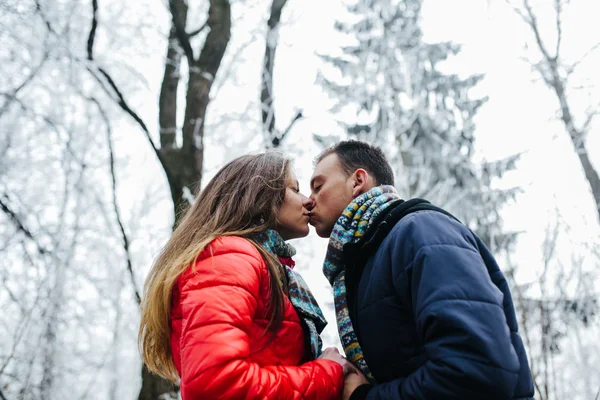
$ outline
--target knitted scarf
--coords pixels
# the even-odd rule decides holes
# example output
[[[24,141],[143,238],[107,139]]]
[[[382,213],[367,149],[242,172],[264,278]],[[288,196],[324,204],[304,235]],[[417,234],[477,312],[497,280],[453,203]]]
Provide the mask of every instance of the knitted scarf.
[[[294,247],[285,242],[277,232],[273,230],[268,230],[252,236],[252,238],[267,250],[278,257],[282,268],[285,274],[280,275],[280,283],[283,289],[284,284],[283,279],[287,279],[288,293],[289,299],[301,320],[306,333],[310,341],[311,352],[314,358],[318,358],[322,352],[322,342],[320,334],[327,324],[326,320],[318,304],[301,275],[293,270],[294,263],[291,257],[295,255],[296,251]]]
[[[366,363],[349,315],[346,296],[345,271],[342,255],[343,245],[349,242],[355,243],[364,235],[378,215],[392,203],[400,198],[393,186],[379,186],[372,189],[354,199],[344,210],[334,226],[331,234],[323,267],[323,272],[333,288],[338,331],[347,359],[355,363],[371,382],[375,384],[375,380]]]

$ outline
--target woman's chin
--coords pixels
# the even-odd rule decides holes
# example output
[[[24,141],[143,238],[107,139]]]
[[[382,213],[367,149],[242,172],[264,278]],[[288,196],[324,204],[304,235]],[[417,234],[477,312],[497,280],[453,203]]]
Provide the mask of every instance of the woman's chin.
[[[278,232],[285,241],[289,240],[302,238],[308,236],[310,229],[308,223],[302,227],[298,226],[293,229],[285,229],[281,228],[277,229]]]
[[[310,231],[308,225],[306,226],[306,230],[302,232],[300,236],[298,237],[300,238],[308,236]]]
[[[309,232],[310,232],[308,224],[301,229],[299,229],[294,232],[293,237],[290,238],[292,239],[297,239],[302,238],[308,236]]]

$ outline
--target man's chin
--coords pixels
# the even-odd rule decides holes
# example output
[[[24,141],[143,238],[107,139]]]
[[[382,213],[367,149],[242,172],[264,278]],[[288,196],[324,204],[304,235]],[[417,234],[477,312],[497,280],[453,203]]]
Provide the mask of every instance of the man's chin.
[[[331,229],[329,230],[325,229],[321,226],[319,224],[315,224],[311,223],[311,224],[315,229],[316,232],[319,237],[324,238],[329,238],[331,233]]]
[[[317,232],[317,235],[322,238],[328,239],[329,238],[331,233],[329,232],[323,232],[321,233]]]

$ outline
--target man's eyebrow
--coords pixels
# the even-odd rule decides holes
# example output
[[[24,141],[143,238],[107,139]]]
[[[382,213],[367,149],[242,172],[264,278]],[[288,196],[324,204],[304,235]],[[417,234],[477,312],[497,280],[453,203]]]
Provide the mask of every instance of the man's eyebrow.
[[[314,184],[316,180],[321,179],[322,177],[321,175],[317,175],[317,176],[312,177],[310,181],[310,188],[312,189],[314,188]]]

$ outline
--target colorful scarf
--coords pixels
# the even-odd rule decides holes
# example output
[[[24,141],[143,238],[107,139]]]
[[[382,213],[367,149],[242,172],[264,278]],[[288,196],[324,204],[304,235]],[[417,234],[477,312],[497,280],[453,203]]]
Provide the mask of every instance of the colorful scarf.
[[[327,324],[326,320],[318,304],[301,275],[292,269],[294,264],[290,257],[295,255],[296,251],[294,247],[285,242],[277,232],[273,230],[266,230],[268,231],[253,235],[252,238],[270,252],[278,257],[285,274],[280,275],[282,289],[284,285],[283,279],[287,279],[288,295],[290,301],[294,307],[304,326],[306,333],[310,340],[311,351],[314,358],[318,358],[322,352],[322,342],[320,334]]]
[[[392,203],[400,198],[393,186],[379,186],[372,189],[356,198],[346,207],[334,226],[331,234],[323,267],[323,272],[333,288],[335,309],[339,335],[347,358],[356,364],[369,380],[374,384],[375,380],[366,363],[349,315],[346,296],[345,269],[342,257],[343,245],[349,242],[356,243],[366,232],[378,215]]]

